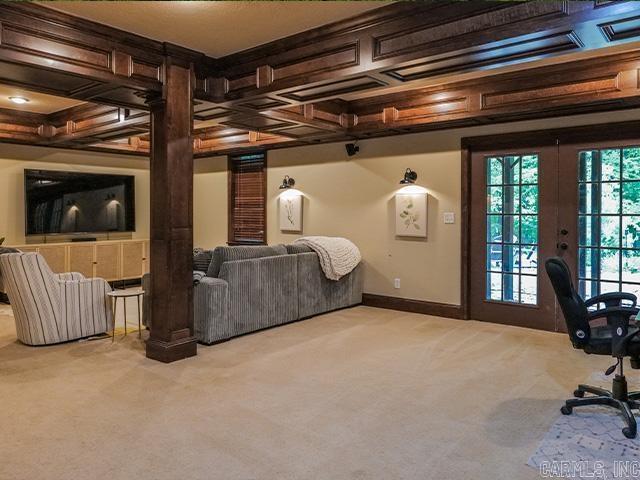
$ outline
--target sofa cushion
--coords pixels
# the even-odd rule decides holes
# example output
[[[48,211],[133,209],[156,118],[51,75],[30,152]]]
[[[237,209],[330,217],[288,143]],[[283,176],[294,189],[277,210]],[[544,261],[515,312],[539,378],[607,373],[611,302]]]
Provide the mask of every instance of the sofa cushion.
[[[314,251],[311,248],[306,245],[302,244],[286,244],[285,247],[288,253],[291,254],[310,253]]]
[[[207,272],[212,259],[213,254],[213,250],[205,250],[201,248],[194,248],[193,253],[193,271]]]
[[[212,260],[207,271],[207,276],[210,277],[218,278],[222,264],[229,261],[250,259],[274,256],[287,255],[287,250],[284,245],[266,246],[221,246],[214,248]]]

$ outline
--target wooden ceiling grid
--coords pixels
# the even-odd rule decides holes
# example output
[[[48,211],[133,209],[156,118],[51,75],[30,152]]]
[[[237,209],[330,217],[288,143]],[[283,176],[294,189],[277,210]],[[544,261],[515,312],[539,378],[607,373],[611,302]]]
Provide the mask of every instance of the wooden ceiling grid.
[[[149,101],[162,96],[167,61],[192,67],[194,89],[194,156],[237,152],[257,147],[275,148],[578,113],[636,107],[640,102],[640,49],[586,59],[576,59],[550,65],[496,74],[495,68],[640,41],[640,3],[601,1],[467,2],[435,1],[427,2],[399,2],[355,17],[218,59],[178,46],[155,41],[29,3],[0,1],[0,83],[79,100],[87,103],[51,114],[39,114],[0,108],[0,141],[149,156]],[[454,75],[485,70],[486,74],[477,78],[451,81]]]

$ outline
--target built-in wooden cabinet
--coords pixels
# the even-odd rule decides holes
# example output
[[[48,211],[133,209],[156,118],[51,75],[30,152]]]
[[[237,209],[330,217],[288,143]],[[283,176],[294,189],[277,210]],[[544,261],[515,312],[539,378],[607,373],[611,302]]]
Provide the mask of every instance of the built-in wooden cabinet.
[[[81,273],[87,277],[94,277],[94,255],[95,245],[80,243],[82,244],[72,245],[67,247],[68,263],[68,271],[77,272]]]
[[[109,281],[123,279],[122,268],[125,263],[122,260],[122,254],[123,244],[95,244],[94,264],[95,266],[94,275],[97,277],[103,278]]]
[[[14,247],[24,252],[38,252],[44,257],[50,267],[55,273],[72,272],[80,272],[86,277],[99,277],[109,281],[127,280],[141,278],[143,274],[149,272],[149,242],[145,240],[122,240],[116,241],[79,242],[19,245]]]
[[[145,254],[145,242],[131,242],[122,244],[122,278],[127,279],[140,278],[145,272],[146,265]]]

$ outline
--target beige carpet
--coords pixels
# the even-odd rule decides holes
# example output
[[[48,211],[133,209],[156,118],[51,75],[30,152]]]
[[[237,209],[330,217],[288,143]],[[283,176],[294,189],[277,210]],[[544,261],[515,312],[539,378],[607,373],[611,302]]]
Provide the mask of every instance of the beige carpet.
[[[105,340],[38,348],[26,347],[16,342],[10,307],[0,305],[0,479],[130,480],[151,479],[263,480],[420,479],[535,479],[539,474],[524,464],[558,414],[559,406],[577,384],[610,364],[607,359],[587,356],[571,348],[567,336],[511,327],[444,319],[364,307],[356,307],[244,337],[211,347],[199,347],[198,356],[168,366],[146,359],[138,335]],[[637,375],[632,371],[630,381],[638,383]]]

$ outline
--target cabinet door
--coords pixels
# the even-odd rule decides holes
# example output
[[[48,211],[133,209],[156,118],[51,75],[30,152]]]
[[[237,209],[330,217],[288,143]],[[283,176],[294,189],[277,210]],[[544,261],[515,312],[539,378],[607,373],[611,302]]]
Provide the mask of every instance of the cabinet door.
[[[62,273],[67,271],[66,258],[66,251],[67,247],[63,245],[52,245],[50,246],[42,246],[38,247],[38,251],[44,258],[51,269],[55,273]]]
[[[144,255],[144,242],[140,241],[141,242],[122,242],[122,256],[123,260],[122,269],[122,279],[128,279],[141,278],[144,272],[144,266],[145,262]]]
[[[94,277],[94,245],[69,245],[69,261],[70,271],[82,273],[86,277]]]
[[[121,259],[121,243],[109,243],[107,244],[97,244],[95,247],[95,276],[109,281],[120,280]]]

